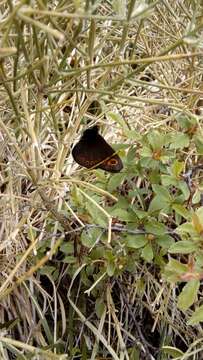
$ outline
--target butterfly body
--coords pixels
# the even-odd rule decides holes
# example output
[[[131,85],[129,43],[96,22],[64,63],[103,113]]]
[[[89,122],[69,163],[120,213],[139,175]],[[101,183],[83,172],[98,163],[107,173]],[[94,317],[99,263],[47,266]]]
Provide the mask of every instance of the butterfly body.
[[[98,128],[99,127],[95,126],[86,130],[79,141],[74,147],[72,151],[73,158],[78,164],[87,168],[100,168],[107,171],[112,172],[119,172],[123,167],[122,161],[112,148],[98,132]]]

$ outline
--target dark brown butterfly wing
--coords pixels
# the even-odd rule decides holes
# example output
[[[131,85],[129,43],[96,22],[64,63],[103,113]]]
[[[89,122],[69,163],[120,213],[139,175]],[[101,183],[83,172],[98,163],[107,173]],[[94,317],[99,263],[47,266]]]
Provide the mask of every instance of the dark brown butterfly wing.
[[[80,140],[74,147],[72,151],[73,158],[78,164],[87,168],[100,168],[107,171],[112,172],[119,172],[123,167],[122,161],[112,148],[98,132],[98,128],[99,127],[95,126],[85,131]]]

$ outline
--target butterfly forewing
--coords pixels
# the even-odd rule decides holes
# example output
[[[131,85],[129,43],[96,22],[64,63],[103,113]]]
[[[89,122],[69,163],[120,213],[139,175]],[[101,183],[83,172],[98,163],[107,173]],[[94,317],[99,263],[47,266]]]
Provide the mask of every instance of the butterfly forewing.
[[[100,168],[107,171],[112,172],[119,172],[124,167],[120,158],[102,136],[98,134],[98,129],[96,126],[87,130],[86,130],[80,140],[75,146],[72,151],[73,158],[78,164],[87,168]]]

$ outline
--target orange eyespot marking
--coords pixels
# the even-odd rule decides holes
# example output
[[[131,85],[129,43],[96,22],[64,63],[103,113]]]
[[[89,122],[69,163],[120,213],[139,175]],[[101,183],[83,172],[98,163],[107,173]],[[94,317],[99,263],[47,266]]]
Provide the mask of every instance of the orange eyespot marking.
[[[113,166],[114,166],[118,164],[118,160],[114,159],[109,159],[111,160],[108,160],[107,164]]]

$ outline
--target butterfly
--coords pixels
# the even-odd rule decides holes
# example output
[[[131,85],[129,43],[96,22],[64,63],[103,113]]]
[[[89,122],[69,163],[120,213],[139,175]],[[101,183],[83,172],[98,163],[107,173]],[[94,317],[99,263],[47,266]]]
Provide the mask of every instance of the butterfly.
[[[109,172],[119,172],[122,170],[123,166],[122,160],[120,158],[109,144],[105,140],[99,133],[99,129],[98,126],[93,126],[92,128],[85,130],[80,140],[74,147],[72,151],[72,155],[75,161],[80,165],[87,168],[99,168],[105,170]]]

